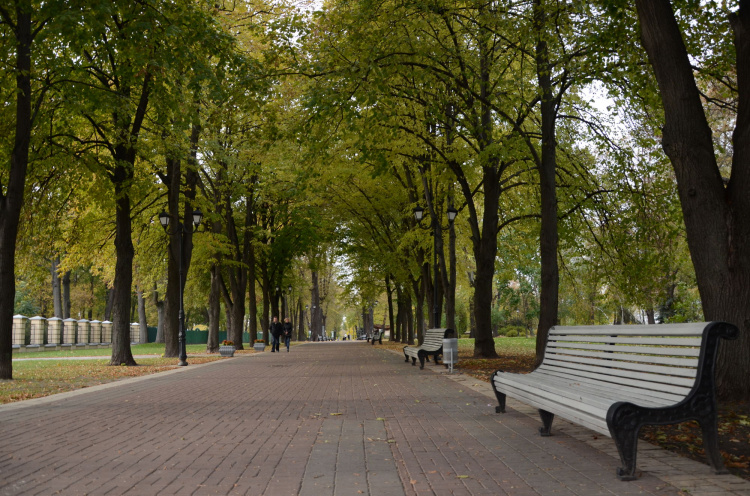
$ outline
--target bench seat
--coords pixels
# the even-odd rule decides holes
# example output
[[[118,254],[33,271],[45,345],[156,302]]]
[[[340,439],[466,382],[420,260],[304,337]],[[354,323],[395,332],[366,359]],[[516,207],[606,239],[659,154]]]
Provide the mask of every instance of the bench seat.
[[[425,361],[429,361],[429,356],[432,355],[436,364],[443,352],[443,339],[453,337],[455,332],[451,329],[443,328],[437,329],[429,329],[425,331],[423,344],[419,346],[405,346],[403,350],[405,357],[407,363],[411,357],[412,365],[416,365],[416,359],[420,360],[420,369],[423,369]]]
[[[553,327],[550,331],[543,361],[537,369],[528,374],[503,373],[500,369],[492,375],[491,382],[499,403],[498,412],[505,412],[505,397],[509,395],[538,409],[543,422],[542,435],[549,435],[555,414],[614,439],[623,466],[617,470],[621,480],[634,480],[638,432],[643,425],[676,423],[696,419],[702,427],[705,449],[711,465],[718,474],[726,472],[718,449],[717,418],[713,373],[719,338],[734,339],[739,331],[734,325],[718,322],[662,325]]]
[[[373,332],[371,339],[368,339],[371,343],[373,346],[377,340],[380,344],[382,344],[382,340],[384,332],[384,331],[375,329]]]

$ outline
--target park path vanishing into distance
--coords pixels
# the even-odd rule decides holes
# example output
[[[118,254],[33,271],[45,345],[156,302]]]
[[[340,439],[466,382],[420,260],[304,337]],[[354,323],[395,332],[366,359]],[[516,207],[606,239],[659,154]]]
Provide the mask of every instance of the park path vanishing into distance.
[[[38,399],[0,406],[0,494],[133,495],[375,495],[617,495],[740,494],[750,496],[750,483],[734,476],[714,476],[707,465],[686,459],[640,441],[637,467],[644,472],[637,481],[620,482],[614,474],[619,462],[612,440],[556,418],[552,438],[538,436],[539,420],[534,410],[509,398],[507,414],[495,414],[496,401],[489,384],[430,363],[423,370],[405,363],[402,355],[359,341],[302,344],[289,352],[245,355]]]

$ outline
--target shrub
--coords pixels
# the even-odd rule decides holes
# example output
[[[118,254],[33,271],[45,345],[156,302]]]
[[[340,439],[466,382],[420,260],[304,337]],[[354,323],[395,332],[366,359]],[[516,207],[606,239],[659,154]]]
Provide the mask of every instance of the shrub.
[[[514,330],[510,330],[506,332],[505,336],[508,337],[518,337],[519,334],[518,331]]]

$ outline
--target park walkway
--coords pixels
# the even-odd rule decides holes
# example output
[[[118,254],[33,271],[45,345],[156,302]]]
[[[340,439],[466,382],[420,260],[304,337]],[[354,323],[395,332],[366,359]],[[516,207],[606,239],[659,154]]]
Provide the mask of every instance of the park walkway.
[[[612,441],[557,419],[554,437],[542,438],[536,433],[540,422],[529,408],[509,400],[508,414],[497,415],[490,385],[462,375],[448,376],[444,368],[427,364],[424,371],[406,364],[398,354],[357,341],[341,343],[314,343],[293,347],[291,352],[248,355],[50,397],[0,407],[0,494],[212,495],[216,494],[319,495],[576,495],[683,494],[750,494],[750,483],[732,476],[712,476],[708,466],[687,460],[642,443],[638,462],[645,473],[638,481],[620,482],[614,475],[618,462]]]

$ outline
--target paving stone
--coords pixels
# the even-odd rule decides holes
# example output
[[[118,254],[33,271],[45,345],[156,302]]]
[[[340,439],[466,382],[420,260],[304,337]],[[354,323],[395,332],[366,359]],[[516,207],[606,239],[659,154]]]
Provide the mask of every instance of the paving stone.
[[[400,354],[358,342],[343,343],[312,343],[294,347],[293,353],[246,355],[202,365],[192,365],[157,375],[130,379],[45,398],[0,406],[0,494],[68,494],[323,495],[524,495],[677,494],[685,487],[693,494],[750,494],[750,483],[735,477],[712,475],[708,466],[681,458],[645,443],[639,444],[639,468],[645,473],[637,481],[621,482],[614,476],[619,460],[611,440],[556,418],[553,438],[538,437],[539,419],[534,409],[508,398],[508,414],[494,413],[495,398],[489,385],[429,363],[424,370],[405,364]]]

